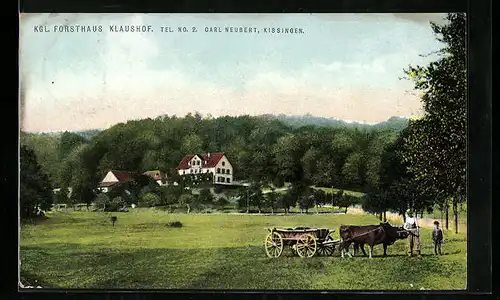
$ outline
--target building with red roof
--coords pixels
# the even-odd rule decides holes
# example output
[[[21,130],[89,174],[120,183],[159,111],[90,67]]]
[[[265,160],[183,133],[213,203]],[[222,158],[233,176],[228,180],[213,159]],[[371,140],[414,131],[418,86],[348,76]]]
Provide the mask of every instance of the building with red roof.
[[[194,154],[186,155],[181,161],[177,167],[178,173],[181,176],[193,174],[193,175],[207,173],[212,173],[214,177],[214,184],[222,184],[229,185],[233,183],[233,168],[226,156],[222,153],[207,153],[205,154]]]
[[[103,192],[107,192],[112,188],[122,183],[132,181],[136,178],[139,174],[131,172],[125,171],[114,170],[110,170],[106,175],[99,185],[99,189]]]

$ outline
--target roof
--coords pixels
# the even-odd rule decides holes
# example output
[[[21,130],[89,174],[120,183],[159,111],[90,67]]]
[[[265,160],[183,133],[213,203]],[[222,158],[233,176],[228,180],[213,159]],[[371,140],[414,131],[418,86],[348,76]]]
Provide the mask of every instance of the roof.
[[[115,185],[119,183],[117,182],[103,182],[99,184],[99,187],[110,187]]]
[[[207,153],[205,154],[197,155],[199,157],[204,161],[207,162],[201,167],[206,168],[210,168],[215,167],[220,160],[224,157],[223,153]],[[179,164],[177,168],[178,169],[189,169],[189,167],[188,163],[195,155],[186,155]]]
[[[223,153],[214,153],[212,154],[205,154],[201,155],[202,159],[207,162],[204,166],[206,168],[208,168],[215,167],[220,160],[221,160],[224,155]]]
[[[158,175],[162,175],[162,171],[161,173],[160,170],[150,170],[152,171],[147,171],[143,173],[143,175],[154,176],[156,176],[158,173]]]
[[[111,171],[115,176],[118,180],[120,182],[129,181],[134,180],[135,176],[139,175],[138,174],[131,172],[125,171],[111,170]]]

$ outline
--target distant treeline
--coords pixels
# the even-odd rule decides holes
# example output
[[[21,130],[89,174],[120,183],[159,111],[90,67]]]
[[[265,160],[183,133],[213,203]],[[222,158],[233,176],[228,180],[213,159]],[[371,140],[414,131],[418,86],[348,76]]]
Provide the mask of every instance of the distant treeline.
[[[312,185],[345,188],[364,192],[372,185],[377,183],[381,157],[385,147],[394,141],[400,129],[380,126],[350,127],[343,123],[327,126],[308,125],[299,127],[290,125],[273,117],[265,116],[253,117],[249,116],[210,118],[204,118],[199,114],[187,114],[184,118],[164,116],[153,119],[147,119],[118,124],[104,131],[76,132],[66,132],[59,134],[34,134],[22,133],[21,142],[34,150],[42,167],[49,177],[54,187],[75,187],[83,185],[94,188],[107,172],[112,169],[140,172],[158,169],[167,173],[171,178],[175,176],[175,169],[184,155],[193,153],[224,152],[233,165],[235,179],[257,181],[279,185],[286,181],[302,181]]]

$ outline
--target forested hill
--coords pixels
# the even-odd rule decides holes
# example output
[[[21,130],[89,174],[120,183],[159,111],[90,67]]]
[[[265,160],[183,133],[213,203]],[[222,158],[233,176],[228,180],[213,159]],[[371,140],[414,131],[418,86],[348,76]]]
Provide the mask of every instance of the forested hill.
[[[100,129],[91,129],[91,130],[71,131],[70,132],[74,134],[78,135],[88,140],[104,131]],[[44,134],[50,136],[52,136],[58,138],[65,132],[62,131],[58,131],[54,132],[43,132],[39,134]]]
[[[350,122],[339,119],[322,117],[318,117],[310,115],[294,116],[279,114],[281,115],[263,115],[259,117],[270,119],[276,119],[293,128],[298,128],[304,126],[314,125],[319,126],[344,127],[353,128],[389,128],[398,131],[400,131],[408,126],[408,119],[394,116],[383,122],[372,124],[361,123],[356,121]],[[90,130],[72,131],[70,132],[81,136],[89,140],[105,130],[99,129],[92,129]],[[41,133],[44,134],[59,137],[63,134],[63,131],[57,131],[59,132]]]
[[[310,115],[294,116],[282,115],[265,115],[265,117],[270,118],[274,118],[279,120],[292,127],[296,128],[309,125],[326,126],[340,127],[357,128],[371,128],[369,127],[388,128],[393,129],[399,131],[405,128],[408,124],[408,119],[404,118],[396,117],[392,117],[386,121],[374,124],[368,124],[357,122],[346,122],[348,121],[333,118],[319,117],[314,116]]]
[[[249,116],[205,118],[198,114],[189,114],[184,117],[166,116],[131,121],[115,125],[103,131],[94,130],[75,133],[71,132],[44,134],[21,133],[21,143],[34,150],[40,164],[49,177],[54,186],[70,186],[79,188],[81,193],[92,190],[110,169],[126,170],[136,172],[159,169],[172,174],[184,155],[191,153],[224,152],[232,163],[236,180],[262,180],[267,182],[300,181],[315,185],[343,187],[361,191],[377,183],[381,157],[386,149],[397,137],[399,128],[382,124],[358,127],[336,126],[320,126],[316,124],[298,127],[289,125],[275,117]]]

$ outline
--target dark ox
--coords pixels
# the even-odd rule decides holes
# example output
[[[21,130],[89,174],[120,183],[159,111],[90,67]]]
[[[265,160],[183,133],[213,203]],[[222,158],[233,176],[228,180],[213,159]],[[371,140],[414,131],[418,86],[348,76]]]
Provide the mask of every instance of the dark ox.
[[[391,225],[387,222],[376,225],[367,225],[363,226],[351,225],[341,225],[339,231],[341,239],[341,245],[340,245],[342,257],[344,257],[344,252],[347,248],[347,253],[352,256],[349,251],[349,245],[353,244],[355,252],[356,254],[358,246],[360,246],[365,256],[364,245],[366,244],[370,246],[369,251],[369,257],[372,258],[373,248],[376,245],[382,244],[384,248],[384,255],[385,257],[388,245],[392,245],[396,240],[407,238],[409,233],[401,227],[396,227]]]

